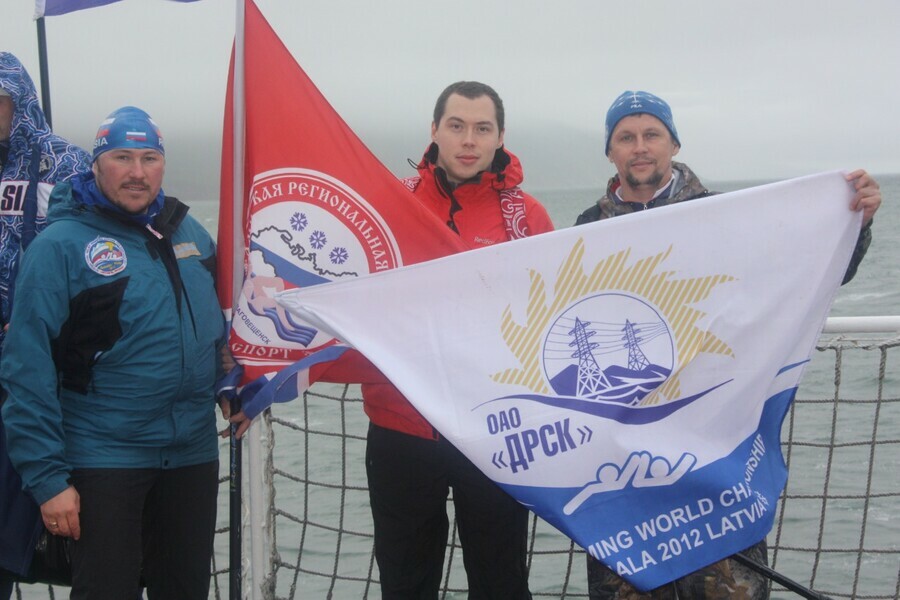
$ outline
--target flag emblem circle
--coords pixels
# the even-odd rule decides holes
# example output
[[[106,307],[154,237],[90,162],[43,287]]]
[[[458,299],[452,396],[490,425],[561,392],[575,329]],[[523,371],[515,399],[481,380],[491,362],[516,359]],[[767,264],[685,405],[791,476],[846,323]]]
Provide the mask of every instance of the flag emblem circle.
[[[559,395],[636,406],[647,395],[666,381],[672,371],[674,359],[674,342],[668,325],[656,309],[644,301],[628,294],[618,293],[601,293],[581,300],[563,311],[552,324],[544,341],[543,360],[545,375],[552,389]]]
[[[263,348],[262,360],[277,357],[297,360],[336,342],[335,338],[297,320],[277,305],[273,295],[282,291],[338,280],[353,278],[401,266],[401,256],[394,234],[374,207],[347,184],[325,173],[302,168],[284,168],[258,174],[254,177],[249,196],[250,222],[247,242],[249,271],[236,311],[235,330],[242,339],[251,340]],[[244,356],[240,348],[235,355]]]

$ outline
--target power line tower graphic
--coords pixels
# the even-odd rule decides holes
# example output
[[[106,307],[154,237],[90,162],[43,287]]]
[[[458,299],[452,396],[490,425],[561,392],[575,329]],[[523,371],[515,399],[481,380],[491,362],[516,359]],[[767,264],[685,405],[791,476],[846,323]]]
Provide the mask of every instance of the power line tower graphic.
[[[575,338],[568,346],[577,347],[571,356],[578,359],[578,366],[576,396],[584,398],[594,397],[600,392],[611,387],[611,384],[598,364],[592,351],[599,346],[589,339],[597,333],[586,328],[591,322],[583,322],[576,317],[574,328],[568,333]]]
[[[634,371],[639,371],[649,366],[649,362],[639,345],[642,340],[639,336],[641,330],[635,329],[635,325],[626,319],[625,327],[623,329],[625,334],[622,339],[625,343],[625,346],[628,350],[628,369]]]

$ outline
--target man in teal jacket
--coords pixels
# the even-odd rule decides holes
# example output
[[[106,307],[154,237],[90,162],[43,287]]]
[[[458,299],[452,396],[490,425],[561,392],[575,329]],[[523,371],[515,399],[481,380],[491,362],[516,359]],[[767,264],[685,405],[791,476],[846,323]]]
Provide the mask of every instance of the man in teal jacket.
[[[73,599],[137,598],[142,574],[150,598],[191,599],[207,597],[215,521],[218,460],[214,389],[225,332],[214,289],[215,249],[210,236],[177,199],[166,197],[161,188],[165,165],[163,139],[156,124],[140,108],[122,107],[102,123],[94,143],[92,172],[56,186],[50,200],[49,225],[24,254],[17,283],[17,296],[0,369],[0,381],[9,395],[1,410],[7,428],[9,453],[27,491],[39,504],[47,530],[71,539]]]

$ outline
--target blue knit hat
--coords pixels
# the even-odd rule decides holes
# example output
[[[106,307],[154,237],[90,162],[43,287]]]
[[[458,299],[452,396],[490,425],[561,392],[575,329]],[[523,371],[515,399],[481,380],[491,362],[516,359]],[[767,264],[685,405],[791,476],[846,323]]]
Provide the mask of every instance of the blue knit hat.
[[[626,116],[637,114],[649,114],[660,120],[669,131],[676,145],[681,146],[678,137],[670,107],[664,100],[650,93],[642,91],[625,91],[611,104],[606,117],[606,139],[605,152],[608,156],[611,135],[619,121]]]
[[[161,154],[165,154],[162,134],[157,126],[147,113],[137,107],[127,106],[118,109],[112,113],[101,123],[96,135],[93,147],[93,158],[94,162],[101,154],[107,151],[120,148],[149,149],[156,150]]]

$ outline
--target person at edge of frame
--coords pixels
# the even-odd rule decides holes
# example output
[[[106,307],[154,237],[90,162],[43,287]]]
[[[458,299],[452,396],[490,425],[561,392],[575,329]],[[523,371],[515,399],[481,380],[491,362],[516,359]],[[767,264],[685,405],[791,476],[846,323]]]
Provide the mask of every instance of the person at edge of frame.
[[[608,182],[606,194],[577,217],[575,226],[712,195],[687,165],[673,161],[681,146],[670,107],[663,99],[644,91],[625,91],[611,104],[606,117],[605,153],[618,172]],[[727,558],[644,594],[637,590],[597,560],[587,555],[587,571],[590,600],[663,600],[686,599],[703,600],[740,598],[748,600],[762,600],[768,597],[768,580],[764,576],[731,558]],[[855,192],[850,209],[863,212],[862,229],[842,283],[852,280],[871,242],[873,216],[881,204],[881,194],[877,182],[862,169],[845,176]],[[767,547],[764,539],[741,553],[759,563],[767,563]]]
[[[90,170],[90,156],[86,151],[53,133],[40,106],[35,86],[28,72],[16,56],[7,52],[0,52],[0,349],[3,344],[13,302],[15,280],[21,255],[45,226],[48,201],[53,185]],[[35,546],[44,529],[38,505],[22,488],[21,479],[8,459],[4,424],[0,418],[0,600],[8,600],[12,595],[15,580],[27,579],[31,570]],[[0,405],[4,401],[0,391]]]
[[[208,596],[218,489],[218,439],[215,418],[215,383],[223,368],[220,353],[225,341],[225,326],[214,288],[215,245],[201,224],[188,215],[188,207],[162,191],[165,162],[163,135],[145,111],[128,105],[113,112],[99,127],[94,144],[92,170],[53,188],[46,227],[23,256],[5,352],[0,363],[0,382],[9,394],[1,410],[7,427],[9,455],[27,491],[39,504],[45,527],[57,535],[71,538],[72,600],[118,600],[138,597],[142,576],[150,600],[192,600]]]

